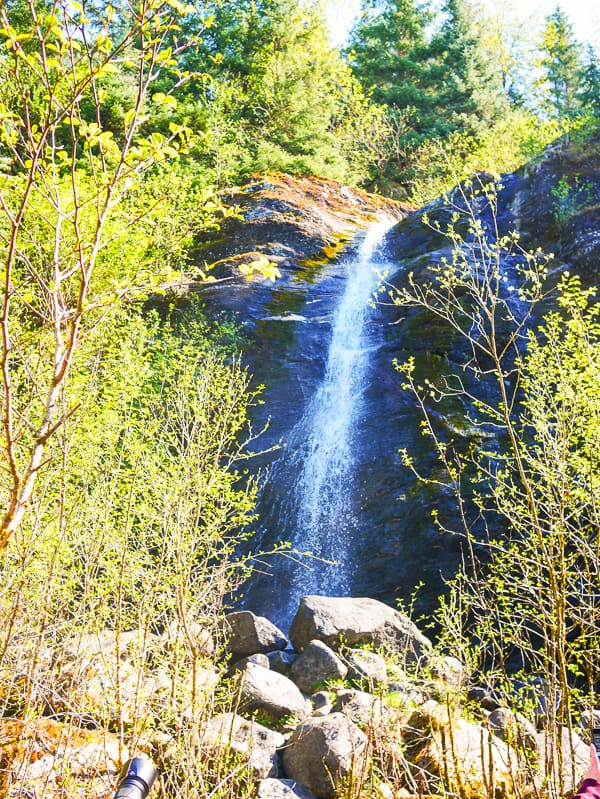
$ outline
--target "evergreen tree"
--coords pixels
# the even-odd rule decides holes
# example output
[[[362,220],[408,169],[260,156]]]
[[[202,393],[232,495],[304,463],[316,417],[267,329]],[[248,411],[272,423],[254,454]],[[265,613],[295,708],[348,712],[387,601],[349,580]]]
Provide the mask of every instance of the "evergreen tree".
[[[455,130],[468,133],[476,133],[484,123],[488,123],[499,116],[505,101],[502,94],[498,75],[485,49],[473,9],[467,0],[446,0],[443,8],[444,20],[440,29],[432,39],[430,47],[431,68],[429,73],[437,94],[439,114],[448,133]]]
[[[260,169],[279,169],[290,172],[317,173],[346,180],[357,180],[350,162],[356,162],[349,138],[344,132],[353,114],[366,114],[365,125],[369,126],[372,115],[370,106],[338,50],[330,46],[328,25],[322,6],[310,0],[244,0],[234,3],[219,0],[203,7],[202,14],[212,13],[215,21],[187,68],[209,75],[201,114],[215,161],[223,165],[218,178],[226,182],[245,172]]]
[[[414,108],[422,112],[431,104],[423,86],[423,74],[426,67],[423,63],[426,48],[425,31],[431,19],[431,13],[413,0],[389,0],[382,5],[370,3],[364,8],[361,18],[351,34],[349,57],[350,63],[356,75],[366,88],[373,91],[373,98],[377,101],[399,109]]]
[[[574,36],[573,29],[566,15],[558,5],[554,12],[547,17],[540,48],[542,55],[539,64],[542,70],[542,76],[536,84],[542,93],[542,106],[550,114],[557,117],[571,116],[579,109],[578,91],[581,72],[581,63],[580,46]]]
[[[592,46],[588,45],[587,53],[583,67],[581,71],[581,79],[579,91],[577,97],[583,108],[590,113],[598,121],[600,121],[600,62]]]

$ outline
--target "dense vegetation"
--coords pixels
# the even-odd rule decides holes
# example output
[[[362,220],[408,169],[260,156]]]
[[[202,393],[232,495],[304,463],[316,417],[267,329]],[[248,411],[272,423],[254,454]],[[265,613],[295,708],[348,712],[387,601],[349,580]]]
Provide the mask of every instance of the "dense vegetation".
[[[183,3],[179,0],[114,1],[7,0],[0,4],[0,248],[3,285],[0,359],[2,406],[0,494],[4,511],[0,525],[0,702],[4,712],[30,718],[51,702],[42,680],[46,649],[77,632],[137,629],[141,638],[174,626],[177,632],[169,663],[174,714],[189,672],[194,674],[201,656],[190,633],[190,619],[213,625],[227,593],[245,572],[234,559],[240,529],[251,527],[256,484],[243,472],[248,406],[257,398],[237,357],[239,334],[230,320],[208,321],[196,299],[184,318],[171,308],[160,315],[146,309],[147,298],[210,282],[210,271],[191,262],[194,237],[236,211],[223,207],[217,191],[260,169],[323,175],[418,201],[432,198],[475,171],[503,172],[520,166],[561,134],[588,136],[599,125],[600,65],[593,49],[583,52],[560,8],[547,18],[536,42],[528,41],[514,19],[489,17],[466,0],[447,0],[440,13],[413,0],[367,0],[345,52],[331,46],[323,6],[308,0],[250,0]],[[583,639],[569,649],[565,607],[573,593],[555,591],[555,570],[568,583],[574,548],[580,547],[582,531],[597,530],[597,371],[598,323],[585,295],[565,286],[562,316],[548,316],[540,343],[533,338],[522,368],[523,406],[517,421],[507,419],[505,397],[498,407],[507,431],[520,433],[502,471],[479,459],[478,468],[495,479],[495,507],[521,534],[534,519],[536,552],[557,512],[570,523],[551,529],[549,560],[540,567],[539,585],[551,581],[555,603],[543,618],[562,613],[563,628],[546,630],[540,669],[560,668],[557,684],[565,688],[568,657],[579,674],[590,675],[583,612],[577,609]],[[500,615],[515,599],[503,584],[496,627],[479,628],[483,643],[508,620]],[[465,601],[473,615],[489,605],[490,585],[480,586]],[[183,741],[203,711],[193,679],[190,717],[180,730]],[[573,413],[579,421],[572,432],[547,438],[547,419],[564,426]],[[499,570],[513,565],[510,544],[494,549]],[[130,737],[142,731],[143,715],[121,725]],[[597,562],[591,556],[584,562],[588,583],[595,582]],[[553,469],[558,467],[567,493],[556,498]],[[558,466],[549,455],[559,444],[564,455]],[[527,629],[539,633],[540,608]],[[268,264],[256,263],[255,269],[272,278]]]

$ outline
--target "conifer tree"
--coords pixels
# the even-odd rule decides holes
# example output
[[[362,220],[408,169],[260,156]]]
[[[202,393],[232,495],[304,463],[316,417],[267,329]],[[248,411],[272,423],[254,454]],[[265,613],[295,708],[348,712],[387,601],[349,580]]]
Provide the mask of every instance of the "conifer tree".
[[[430,12],[412,0],[390,0],[384,4],[369,3],[364,7],[362,15],[351,36],[349,59],[355,73],[365,88],[372,90],[375,101],[402,109],[410,107],[423,111],[431,104],[423,87],[423,74],[427,67],[423,63],[426,48],[425,29],[431,18]]]
[[[595,118],[596,122],[600,122],[600,61],[592,46],[589,44],[583,67],[581,71],[581,79],[580,88],[577,97],[583,108],[590,113]]]
[[[448,132],[455,130],[475,134],[483,123],[487,123],[498,117],[504,103],[497,74],[485,50],[473,9],[467,0],[446,0],[443,8],[444,20],[438,33],[433,37],[430,47],[430,56],[433,62],[430,71],[430,76],[436,88],[439,111]]]
[[[536,84],[542,93],[542,105],[547,112],[557,117],[571,116],[579,109],[578,91],[580,79],[581,61],[580,46],[575,38],[572,26],[565,12],[557,5],[553,13],[547,17],[540,48],[542,55],[539,64],[542,70],[542,76]]]

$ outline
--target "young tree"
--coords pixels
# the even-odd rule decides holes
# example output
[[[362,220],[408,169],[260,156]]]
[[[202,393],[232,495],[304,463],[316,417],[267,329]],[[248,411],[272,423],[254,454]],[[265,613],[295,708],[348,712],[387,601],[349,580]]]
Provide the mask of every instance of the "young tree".
[[[579,109],[578,92],[580,80],[581,58],[580,46],[574,35],[572,26],[565,12],[558,5],[554,12],[547,17],[540,47],[541,55],[539,65],[542,71],[542,77],[536,83],[542,94],[542,105],[548,112],[557,117],[573,115]]]
[[[577,711],[595,706],[600,638],[597,587],[600,578],[599,453],[600,339],[598,308],[577,280],[564,277],[558,288],[558,311],[547,314],[538,330],[530,329],[535,310],[543,297],[547,259],[541,252],[527,253],[519,249],[516,233],[501,237],[494,225],[495,194],[491,187],[481,187],[472,197],[466,192],[447,231],[454,245],[452,258],[430,269],[431,280],[417,283],[412,277],[392,294],[399,305],[430,315],[445,324],[459,346],[466,343],[468,355],[461,369],[424,384],[417,379],[414,358],[399,366],[424,415],[424,431],[432,439],[458,507],[458,523],[465,538],[464,565],[443,604],[440,623],[452,651],[462,651],[474,669],[481,670],[495,690],[527,712],[534,706],[547,732],[548,784],[553,796],[562,796],[576,777],[570,732]],[[444,432],[438,422],[444,402],[461,398],[473,433],[469,444]],[[442,529],[451,529],[449,521],[437,518]],[[415,468],[409,454],[405,463]]]
[[[178,0],[144,0],[139,4],[81,4],[64,0],[21,0],[0,6],[0,81],[0,140],[2,171],[0,178],[0,251],[3,287],[0,327],[1,331],[0,370],[2,398],[2,493],[7,507],[0,521],[0,552],[20,526],[33,494],[35,485],[45,468],[48,443],[74,411],[67,392],[68,376],[87,330],[121,297],[142,287],[179,279],[171,261],[164,264],[164,273],[153,273],[139,251],[115,262],[119,241],[135,240],[138,232],[157,225],[160,195],[144,204],[135,203],[149,171],[176,158],[186,144],[189,130],[173,122],[166,135],[151,130],[149,118],[153,109],[174,107],[176,89],[190,77],[180,69],[180,54],[193,40],[174,47],[173,38],[182,16],[191,10]],[[118,131],[104,127],[106,97],[102,81],[117,72],[134,87],[130,105],[120,119]],[[153,92],[159,77],[169,74],[169,91]]]

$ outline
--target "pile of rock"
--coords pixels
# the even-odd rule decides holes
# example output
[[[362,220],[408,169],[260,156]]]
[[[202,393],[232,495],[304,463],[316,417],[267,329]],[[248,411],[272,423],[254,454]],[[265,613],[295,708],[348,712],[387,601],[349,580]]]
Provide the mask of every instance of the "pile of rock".
[[[487,689],[471,685],[471,676],[457,659],[436,654],[431,643],[405,615],[375,600],[310,596],[303,598],[287,637],[267,619],[242,610],[225,616],[228,667],[217,672],[211,639],[202,628],[186,630],[205,657],[203,668],[195,667],[195,695],[210,697],[217,685],[234,687],[237,704],[226,712],[207,712],[200,726],[190,709],[188,693],[181,693],[174,723],[190,735],[206,763],[234,762],[256,785],[258,799],[333,799],[346,785],[365,786],[362,795],[390,799],[426,793],[453,793],[463,797],[509,797],[536,781],[556,777],[550,734],[497,700]],[[170,646],[173,630],[145,638],[143,669],[134,633],[122,633],[118,642],[115,633],[106,631],[68,643],[48,666],[48,717],[35,720],[7,719],[0,723],[0,787],[2,796],[37,795],[35,786],[44,783],[44,797],[111,797],[118,768],[127,755],[118,727],[135,721],[141,701],[146,710],[156,707],[155,723],[163,732],[147,736],[144,745],[167,779],[178,770],[176,733],[166,733],[161,711],[176,687],[160,667],[160,653]],[[588,748],[578,736],[566,729],[558,732],[563,738],[563,783],[568,791],[587,766]],[[79,697],[77,708],[60,701],[60,696]],[[70,783],[80,786],[79,792],[64,793]],[[123,677],[115,697],[115,673]],[[536,686],[538,699],[543,703],[543,686]],[[112,712],[118,697],[120,717]],[[140,738],[132,743],[139,750]]]

